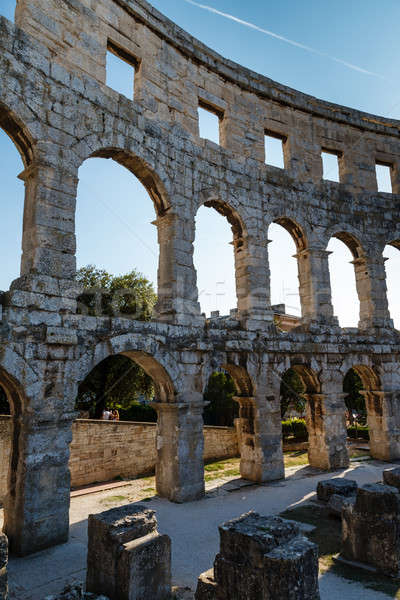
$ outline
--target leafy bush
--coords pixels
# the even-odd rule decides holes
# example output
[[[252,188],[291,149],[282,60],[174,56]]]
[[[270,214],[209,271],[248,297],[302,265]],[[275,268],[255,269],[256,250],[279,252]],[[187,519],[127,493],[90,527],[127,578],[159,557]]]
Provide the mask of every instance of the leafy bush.
[[[142,404],[138,402],[134,402],[128,409],[124,410],[120,410],[120,419],[124,421],[149,422],[157,422],[157,415],[156,411],[152,407],[147,404]]]
[[[304,419],[299,419],[295,418],[290,420],[282,421],[282,433],[284,441],[286,441],[290,438],[295,438],[291,441],[302,442],[308,440],[308,433],[305,421]]]
[[[347,433],[348,437],[354,439],[358,439],[369,440],[369,430],[368,426],[351,426],[347,428]]]

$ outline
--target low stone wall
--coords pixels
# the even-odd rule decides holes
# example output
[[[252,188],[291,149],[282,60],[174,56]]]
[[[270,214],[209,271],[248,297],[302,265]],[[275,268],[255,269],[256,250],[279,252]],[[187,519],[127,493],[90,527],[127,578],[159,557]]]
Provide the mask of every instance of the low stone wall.
[[[73,437],[70,449],[71,453],[70,457],[71,485],[75,487],[92,483],[111,480],[117,477],[132,478],[153,472],[156,460],[156,423],[117,422],[79,419],[73,425]],[[204,460],[209,461],[213,459],[220,460],[239,455],[236,432],[234,428],[204,426]],[[7,488],[7,478],[11,445],[11,417],[0,416],[0,498],[2,498]]]

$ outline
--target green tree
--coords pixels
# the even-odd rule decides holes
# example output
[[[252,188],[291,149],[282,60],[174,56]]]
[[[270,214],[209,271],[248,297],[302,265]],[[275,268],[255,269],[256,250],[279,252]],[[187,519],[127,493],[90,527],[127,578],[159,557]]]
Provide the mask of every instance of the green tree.
[[[77,281],[84,287],[84,292],[78,297],[78,312],[92,316],[97,315],[122,316],[146,321],[150,319],[157,299],[153,286],[145,277],[134,269],[127,274],[115,276],[102,269],[98,269],[93,265],[88,265],[78,270],[76,277]]]
[[[88,411],[91,418],[100,418],[105,407],[119,409],[121,418],[139,419],[146,415],[149,420],[156,420],[155,412],[150,406],[143,406],[139,399],[150,400],[155,393],[152,380],[139,365],[127,357],[120,355],[108,357],[93,369],[79,387],[76,405],[77,410]],[[150,320],[157,297],[152,285],[146,278],[135,270],[123,275],[115,276],[102,269],[98,269],[93,265],[88,265],[78,270],[76,279],[85,289],[78,299],[79,312],[90,315],[119,315],[140,320]]]
[[[88,411],[91,418],[101,418],[105,406],[111,409],[115,408],[121,411],[121,418],[125,417],[124,412],[128,412],[133,419],[134,412],[129,409],[136,406],[139,412],[141,404],[137,401],[141,398],[148,400],[153,399],[154,391],[152,379],[145,373],[143,369],[128,357],[121,355],[115,355],[107,358],[96,366],[79,386],[76,404],[77,410]]]
[[[364,396],[360,393],[364,388],[361,378],[354,369],[350,369],[345,376],[343,384],[343,391],[347,394],[345,398],[345,403],[348,410],[351,424],[355,423],[354,422],[353,412],[357,412],[359,416],[358,420],[361,424],[365,424],[367,421],[367,417],[366,406]]]
[[[306,404],[306,400],[304,396],[305,387],[300,377],[294,369],[288,369],[282,377],[280,389],[281,403],[281,416],[283,419],[290,405],[292,405],[298,412],[302,413]]]
[[[210,377],[204,396],[205,402],[209,402],[209,405],[205,407],[203,415],[205,425],[224,426],[233,426],[234,420],[239,415],[239,408],[237,403],[233,399],[236,390],[234,382],[230,375],[222,371],[213,373]]]

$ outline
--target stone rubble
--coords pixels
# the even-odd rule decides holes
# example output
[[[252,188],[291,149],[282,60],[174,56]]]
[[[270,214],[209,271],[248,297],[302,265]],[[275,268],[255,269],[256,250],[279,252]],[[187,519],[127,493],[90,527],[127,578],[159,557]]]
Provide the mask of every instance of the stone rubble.
[[[214,568],[200,575],[195,597],[196,600],[283,600],[316,600],[320,599],[318,585],[318,551],[317,546],[301,535],[299,529],[293,522],[289,522],[278,517],[264,517],[252,512],[219,526],[220,538],[220,553],[215,557]]]

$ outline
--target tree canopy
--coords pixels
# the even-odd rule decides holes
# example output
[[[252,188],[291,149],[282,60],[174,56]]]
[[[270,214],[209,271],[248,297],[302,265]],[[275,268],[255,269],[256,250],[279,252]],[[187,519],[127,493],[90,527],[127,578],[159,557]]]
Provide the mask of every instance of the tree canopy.
[[[234,381],[228,373],[222,372],[214,372],[210,377],[204,396],[205,402],[209,402],[209,405],[205,407],[203,415],[205,424],[219,426],[233,426],[234,420],[239,415],[239,408],[237,403],[232,399],[236,392]]]
[[[292,405],[298,413],[303,413],[306,403],[306,401],[304,396],[305,388],[301,379],[294,369],[289,369],[283,374],[281,381],[280,393],[281,397],[281,416],[283,419],[290,405]]]
[[[352,424],[354,420],[353,413],[355,411],[358,415],[358,420],[361,424],[365,424],[367,421],[367,416],[365,400],[364,396],[360,393],[364,388],[361,378],[354,369],[350,369],[345,376],[343,384],[343,391],[347,394],[345,398],[345,403],[350,415],[350,421]]]
[[[153,397],[154,389],[152,380],[139,365],[126,356],[116,355],[105,359],[93,369],[79,387],[76,405],[77,410],[88,411],[91,418],[100,418],[105,407],[121,409],[121,417],[139,421],[138,414],[143,419],[147,414],[149,420],[154,420],[155,411],[139,402],[140,398],[145,401]],[[78,299],[80,312],[90,315],[107,315],[122,316],[139,320],[149,320],[157,298],[152,285],[146,278],[135,270],[123,275],[115,276],[102,269],[98,269],[93,265],[88,265],[78,270],[76,280],[84,286],[84,291]]]
[[[134,269],[128,273],[121,275],[112,275],[103,269],[99,269],[93,265],[88,265],[77,270],[76,280],[84,286],[84,292],[78,297],[78,310],[81,314],[96,315],[121,316],[144,321],[150,320],[157,298],[153,285],[143,275]]]

